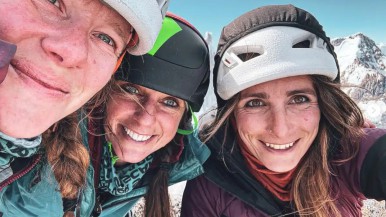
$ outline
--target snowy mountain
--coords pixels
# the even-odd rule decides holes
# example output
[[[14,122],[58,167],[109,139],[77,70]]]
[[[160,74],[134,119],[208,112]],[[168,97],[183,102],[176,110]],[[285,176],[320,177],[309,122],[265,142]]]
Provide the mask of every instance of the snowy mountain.
[[[381,42],[378,46],[381,50],[383,54],[386,54],[386,44],[382,43]]]
[[[361,108],[366,118],[367,118],[379,126],[386,127],[386,57],[382,49],[385,50],[385,45],[377,46],[373,40],[361,33],[358,33],[345,38],[339,38],[332,40],[339,62],[341,73],[341,82],[345,88],[342,89],[355,100]]]

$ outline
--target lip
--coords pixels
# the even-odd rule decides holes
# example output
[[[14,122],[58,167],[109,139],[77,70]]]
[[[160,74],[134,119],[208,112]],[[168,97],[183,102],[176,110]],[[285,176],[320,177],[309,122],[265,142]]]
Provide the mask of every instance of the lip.
[[[132,142],[138,143],[141,144],[146,144],[150,143],[155,139],[155,135],[147,134],[142,134],[135,131],[123,125],[121,126],[122,132],[122,133],[126,139],[131,141]],[[137,133],[135,134],[144,135],[151,135],[150,138],[144,141],[137,141],[130,137],[127,133],[125,129],[125,128],[129,129],[131,131]]]
[[[294,149],[294,148],[297,144],[299,140],[300,139],[298,139],[294,141],[291,147],[284,149],[274,149],[270,147],[267,147],[266,143],[268,142],[260,141],[261,143],[261,145],[263,145],[265,149],[271,152],[288,152]],[[282,144],[280,143],[269,143],[272,144]],[[285,144],[287,144],[286,142]]]
[[[22,80],[28,84],[32,84],[33,85],[37,84],[40,88],[38,89],[42,89],[46,91],[50,94],[58,95],[64,95],[69,94],[69,91],[64,87],[66,86],[62,81],[61,79],[55,78],[51,78],[45,75],[38,73],[43,71],[51,75],[55,74],[50,70],[47,69],[43,70],[39,70],[30,64],[26,62],[13,59],[10,64],[14,68],[16,72],[22,79]]]

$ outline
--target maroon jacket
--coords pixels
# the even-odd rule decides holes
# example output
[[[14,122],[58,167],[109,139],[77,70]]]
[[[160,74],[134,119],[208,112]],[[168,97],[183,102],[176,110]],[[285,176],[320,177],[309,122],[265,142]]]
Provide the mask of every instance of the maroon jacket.
[[[268,191],[250,174],[236,145],[231,155],[229,150],[229,146],[234,144],[234,138],[228,132],[226,143],[224,149],[219,149],[223,136],[220,131],[216,138],[211,139],[208,144],[212,151],[212,155],[208,161],[204,164],[205,174],[188,182],[185,189],[182,204],[181,217],[244,217],[277,216],[290,213],[294,211],[290,203],[281,201]],[[361,216],[362,201],[366,198],[372,198],[380,200],[386,200],[386,129],[365,129],[366,134],[362,140],[358,155],[354,159],[334,169],[338,176],[332,178],[332,188],[334,193],[337,194],[337,204],[343,216]]]

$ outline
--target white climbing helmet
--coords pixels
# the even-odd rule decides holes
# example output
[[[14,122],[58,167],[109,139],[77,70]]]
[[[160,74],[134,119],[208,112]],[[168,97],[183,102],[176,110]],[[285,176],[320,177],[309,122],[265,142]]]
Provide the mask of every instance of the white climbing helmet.
[[[299,28],[287,26],[272,26],[258,30],[238,39],[227,48],[221,58],[219,65],[217,79],[217,93],[223,100],[227,100],[239,92],[257,84],[281,78],[299,75],[316,74],[328,76],[333,80],[337,77],[338,73],[337,65],[334,57],[329,51],[326,43],[323,39],[308,31]],[[296,44],[309,41],[309,45],[305,48],[296,48]],[[252,54],[252,58],[243,61],[240,55]]]
[[[142,55],[148,52],[153,46],[155,42],[162,25],[163,18],[164,18],[169,4],[169,0],[105,0],[103,1],[113,8],[132,25],[135,31],[139,38],[139,40],[136,46],[130,47],[126,50],[131,54],[136,55]]]

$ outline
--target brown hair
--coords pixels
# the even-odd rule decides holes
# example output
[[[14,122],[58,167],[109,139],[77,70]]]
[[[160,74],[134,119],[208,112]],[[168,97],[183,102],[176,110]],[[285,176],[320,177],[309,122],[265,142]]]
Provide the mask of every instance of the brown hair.
[[[160,164],[155,175],[153,176],[151,181],[147,192],[145,196],[145,217],[170,217],[172,216],[169,196],[168,192],[168,188],[169,170],[171,165],[170,158],[173,154],[172,152],[173,146],[177,143],[179,143],[175,141],[181,141],[183,137],[182,135],[176,134],[172,141],[168,143],[165,147],[156,152],[155,158],[157,158],[160,160]],[[185,112],[181,120],[179,128],[182,129],[191,129],[191,124],[190,112]]]
[[[182,135],[176,134],[172,141],[155,153],[154,160],[161,163],[155,168],[155,172],[150,181],[148,190],[144,197],[145,199],[145,206],[144,215],[147,217],[172,217],[170,200],[168,190],[168,185],[170,162],[173,146],[177,143],[174,141],[180,141]],[[90,112],[92,119],[103,119],[106,114],[105,114],[107,103],[102,103],[113,99],[113,95],[126,96],[124,97],[130,96],[118,83],[113,77],[109,82],[92,100],[92,105],[98,105],[98,108]],[[180,129],[187,129],[191,128],[191,124],[190,112],[184,112],[184,113],[179,126]]]
[[[314,86],[317,92],[319,108],[321,112],[321,119],[319,125],[319,131],[313,143],[299,164],[295,173],[290,192],[293,197],[293,201],[300,216],[341,216],[341,215],[334,201],[336,192],[331,192],[330,181],[335,172],[333,168],[355,157],[359,149],[359,140],[363,134],[362,127],[364,122],[362,114],[359,108],[352,99],[341,90],[339,85],[333,82],[325,76],[319,75],[310,75]],[[201,137],[204,141],[208,141],[216,132],[219,128],[229,123],[229,118],[233,112],[239,99],[238,94],[228,100],[223,109],[221,109],[213,122],[202,132]]]
[[[81,190],[84,186],[86,184],[87,170],[90,164],[90,156],[88,150],[82,142],[82,139],[79,126],[80,121],[79,116],[79,112],[85,112],[86,116],[91,118],[91,112],[102,105],[105,101],[106,97],[106,90],[101,90],[81,109],[69,115],[58,122],[45,132],[43,134],[43,146],[45,150],[47,160],[50,165],[59,187],[62,197],[69,200],[76,200]],[[74,216],[73,210],[65,211],[64,216]]]
[[[80,191],[86,182],[87,170],[89,166],[89,155],[88,151],[81,141],[82,141],[77,123],[79,123],[76,112],[61,120],[43,134],[43,143],[46,153],[47,160],[50,165],[60,190],[62,197],[69,199],[76,199]]]

